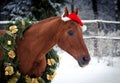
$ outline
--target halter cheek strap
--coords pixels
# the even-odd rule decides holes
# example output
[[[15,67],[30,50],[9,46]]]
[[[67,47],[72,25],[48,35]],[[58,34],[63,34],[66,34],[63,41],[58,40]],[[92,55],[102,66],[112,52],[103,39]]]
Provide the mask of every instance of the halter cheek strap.
[[[61,17],[61,19],[65,22],[72,20],[73,20],[80,24],[81,28],[83,32],[87,30],[87,26],[83,24],[83,23],[79,17],[74,13],[70,13],[72,14],[67,15],[69,16],[63,17],[64,13]]]

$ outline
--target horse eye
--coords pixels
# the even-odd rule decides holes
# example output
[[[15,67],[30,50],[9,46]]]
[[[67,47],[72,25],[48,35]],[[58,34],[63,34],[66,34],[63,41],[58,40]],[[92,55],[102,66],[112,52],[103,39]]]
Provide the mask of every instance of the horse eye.
[[[69,33],[68,34],[71,36],[75,33],[71,30],[67,32]]]

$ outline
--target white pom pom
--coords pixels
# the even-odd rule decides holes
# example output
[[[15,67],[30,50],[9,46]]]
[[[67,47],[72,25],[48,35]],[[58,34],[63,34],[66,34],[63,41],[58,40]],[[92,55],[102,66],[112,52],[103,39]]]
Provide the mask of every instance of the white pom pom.
[[[82,28],[82,32],[86,31],[87,30],[87,26],[85,25],[84,25],[80,28]]]

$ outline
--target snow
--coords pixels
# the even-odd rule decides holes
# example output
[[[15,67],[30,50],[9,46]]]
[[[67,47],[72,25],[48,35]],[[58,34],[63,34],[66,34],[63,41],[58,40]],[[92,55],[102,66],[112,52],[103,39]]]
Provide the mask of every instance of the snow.
[[[87,64],[87,66],[83,68],[79,67],[79,66],[76,60],[68,54],[65,52],[61,52],[63,53],[59,53],[59,54],[62,58],[60,62],[60,64],[57,70],[57,74],[53,81],[51,82],[54,83],[120,83],[120,57],[112,57],[111,63],[114,63],[109,66],[108,65],[110,57],[103,57],[99,62],[98,64],[98,58],[94,57],[91,57],[91,61],[90,62],[88,66]]]

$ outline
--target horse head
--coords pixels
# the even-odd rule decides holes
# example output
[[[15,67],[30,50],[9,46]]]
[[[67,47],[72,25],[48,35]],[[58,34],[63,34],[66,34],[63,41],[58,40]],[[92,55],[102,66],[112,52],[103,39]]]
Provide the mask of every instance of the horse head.
[[[67,7],[64,12],[64,13],[61,18],[63,21],[61,25],[62,26],[58,26],[62,29],[59,31],[59,38],[57,43],[59,47],[67,52],[75,58],[78,62],[81,67],[82,67],[88,64],[90,60],[90,56],[87,48],[83,38],[83,35],[82,31],[84,30],[81,29],[86,28],[81,26],[84,26],[82,22],[78,16],[77,17],[78,9],[76,9],[76,11],[70,14],[69,13]],[[72,15],[73,13],[73,17]]]

